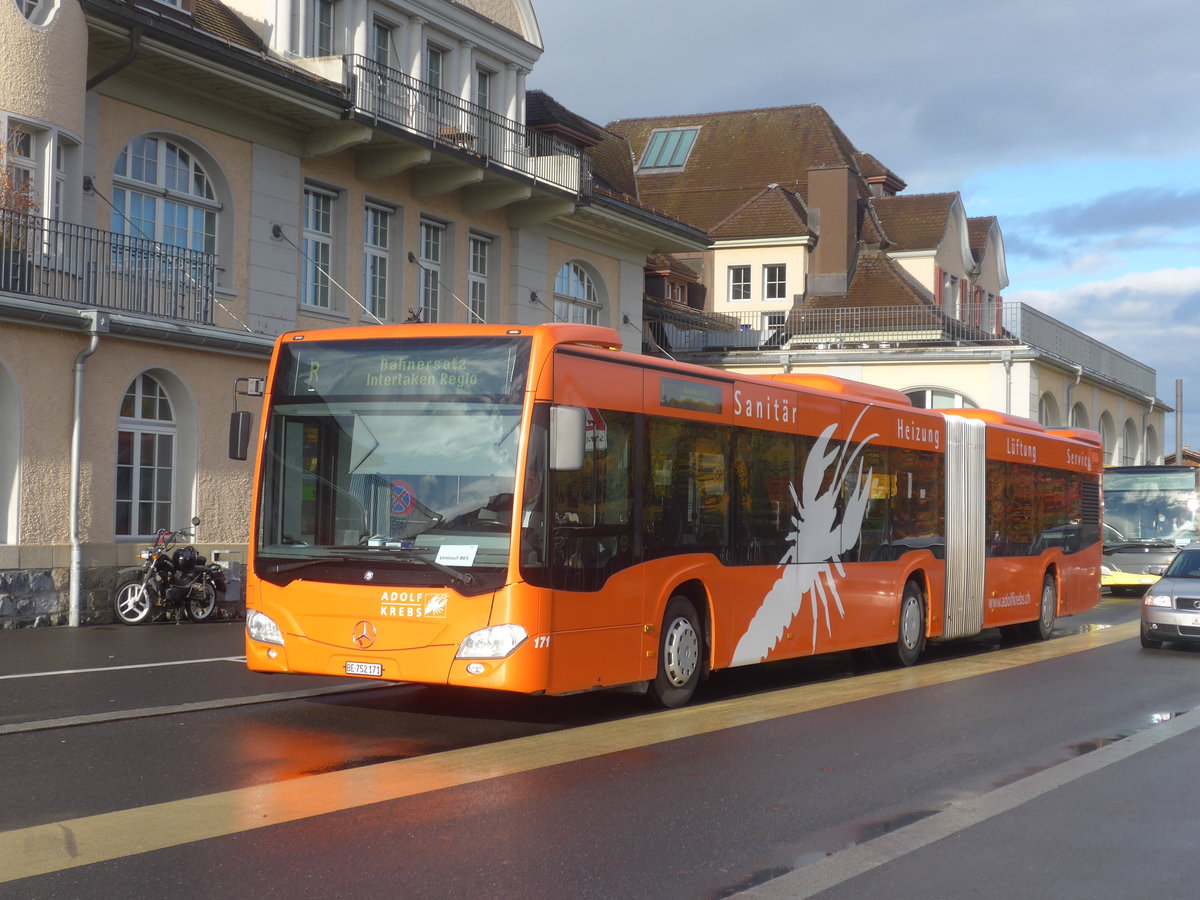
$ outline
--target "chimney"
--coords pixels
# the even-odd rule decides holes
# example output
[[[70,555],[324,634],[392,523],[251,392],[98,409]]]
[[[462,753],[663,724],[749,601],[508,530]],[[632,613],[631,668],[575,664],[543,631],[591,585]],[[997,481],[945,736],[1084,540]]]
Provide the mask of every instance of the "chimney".
[[[807,295],[842,295],[848,290],[857,237],[857,192],[853,174],[847,166],[834,167],[810,169],[808,175],[808,206],[810,213],[810,224],[816,225],[817,237],[807,281]]]

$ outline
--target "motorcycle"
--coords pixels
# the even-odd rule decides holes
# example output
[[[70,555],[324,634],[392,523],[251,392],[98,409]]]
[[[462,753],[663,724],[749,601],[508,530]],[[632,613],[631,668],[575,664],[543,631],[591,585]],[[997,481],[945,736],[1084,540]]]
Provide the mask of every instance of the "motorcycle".
[[[185,617],[198,622],[209,618],[217,605],[217,593],[226,591],[225,575],[221,566],[209,562],[191,546],[176,546],[180,540],[188,540],[193,536],[184,530],[170,531],[161,528],[151,545],[137,554],[143,562],[140,566],[122,569],[118,574],[118,587],[114,595],[114,610],[119,620],[126,625],[136,625],[147,621],[154,610],[159,610],[177,623]],[[201,520],[197,516],[190,522],[195,528]]]

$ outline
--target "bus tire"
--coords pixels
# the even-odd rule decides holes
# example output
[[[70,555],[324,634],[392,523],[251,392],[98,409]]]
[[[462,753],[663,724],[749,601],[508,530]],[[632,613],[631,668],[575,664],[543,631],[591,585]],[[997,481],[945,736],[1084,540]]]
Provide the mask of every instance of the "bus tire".
[[[889,662],[901,666],[911,666],[916,663],[925,645],[925,607],[923,591],[915,580],[909,580],[905,585],[900,604],[897,642],[888,650]]]
[[[681,595],[674,595],[668,602],[663,620],[660,636],[656,678],[649,683],[648,694],[656,705],[666,708],[678,708],[688,703],[694,693],[701,675],[702,633],[698,616],[691,600]]]
[[[1043,581],[1038,619],[1032,622],[1022,623],[1022,630],[1027,639],[1046,641],[1052,636],[1057,617],[1057,592],[1054,578],[1051,573],[1047,573]]]

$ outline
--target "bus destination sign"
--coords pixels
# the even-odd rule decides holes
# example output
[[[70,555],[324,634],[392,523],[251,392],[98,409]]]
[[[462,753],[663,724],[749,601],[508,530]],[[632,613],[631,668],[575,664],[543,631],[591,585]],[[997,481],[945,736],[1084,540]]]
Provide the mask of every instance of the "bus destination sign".
[[[418,339],[286,344],[277,383],[283,394],[297,398],[323,398],[486,397],[518,403],[524,389],[529,347],[527,339],[471,339]]]

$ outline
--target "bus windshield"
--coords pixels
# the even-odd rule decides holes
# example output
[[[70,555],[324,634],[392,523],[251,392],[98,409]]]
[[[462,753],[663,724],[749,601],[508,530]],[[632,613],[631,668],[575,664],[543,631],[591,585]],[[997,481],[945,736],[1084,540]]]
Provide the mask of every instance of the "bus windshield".
[[[1197,514],[1200,509],[1200,495],[1197,491],[1197,477],[1200,470],[1190,467],[1145,466],[1109,468],[1104,473],[1104,542],[1106,546],[1125,544],[1165,544],[1181,546],[1197,539]]]
[[[527,339],[461,338],[291,344],[277,366],[267,424],[268,439],[261,477],[259,530],[256,536],[256,568],[261,576],[277,582],[303,577],[339,581],[338,569],[360,569],[368,558],[377,584],[453,584],[457,587],[494,588],[507,567],[528,347]]]

